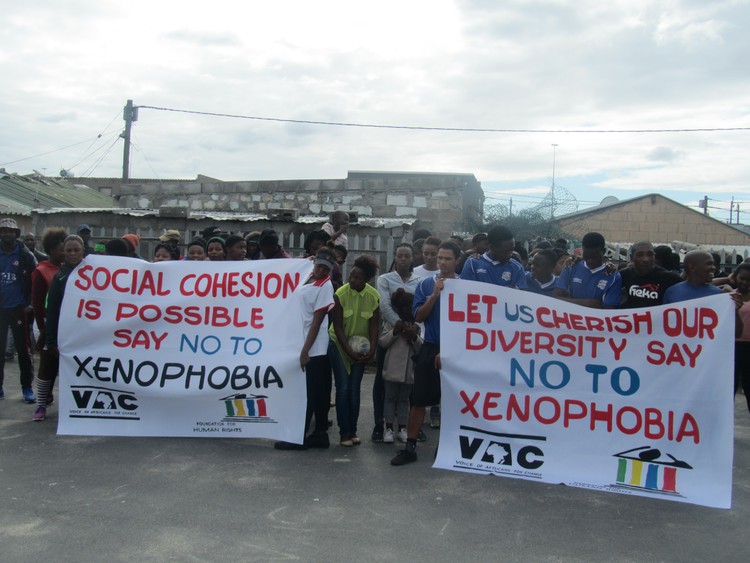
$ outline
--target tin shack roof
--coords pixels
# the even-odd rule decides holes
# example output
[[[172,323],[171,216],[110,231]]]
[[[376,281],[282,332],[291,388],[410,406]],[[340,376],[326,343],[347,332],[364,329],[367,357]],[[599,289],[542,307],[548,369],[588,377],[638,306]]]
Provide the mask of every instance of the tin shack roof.
[[[57,179],[45,177],[41,175],[19,175],[0,170],[0,206],[6,204],[10,211],[14,209],[23,214],[30,214],[32,209],[67,208],[112,208],[114,205],[112,197],[101,193],[86,186],[77,185],[65,179]]]

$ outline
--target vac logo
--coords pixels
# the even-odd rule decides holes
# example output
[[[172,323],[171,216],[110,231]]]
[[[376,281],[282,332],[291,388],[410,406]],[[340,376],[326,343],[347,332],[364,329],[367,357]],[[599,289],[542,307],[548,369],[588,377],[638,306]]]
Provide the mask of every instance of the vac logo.
[[[544,464],[544,452],[539,446],[540,442],[547,441],[545,437],[539,436],[499,433],[466,426],[460,426],[462,432],[459,436],[459,446],[462,459],[456,461],[454,468],[467,468],[494,473],[515,474],[527,477],[541,477],[535,471]]]
[[[129,392],[101,387],[85,386],[71,386],[71,392],[76,407],[69,412],[70,418],[88,418],[134,420],[141,420],[137,413],[138,408],[137,397]]]

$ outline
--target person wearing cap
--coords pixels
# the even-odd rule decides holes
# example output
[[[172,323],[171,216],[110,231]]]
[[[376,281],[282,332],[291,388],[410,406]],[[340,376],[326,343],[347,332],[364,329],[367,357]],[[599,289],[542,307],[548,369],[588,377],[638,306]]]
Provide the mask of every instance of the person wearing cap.
[[[140,235],[129,233],[121,237],[127,244],[127,256],[133,258],[144,260],[144,258],[139,254],[140,242]]]
[[[84,244],[84,257],[90,254],[94,253],[94,251],[89,244],[91,237],[91,227],[87,224],[80,224],[77,228],[77,235],[83,240]]]
[[[310,448],[327,449],[330,444],[328,434],[328,413],[330,405],[331,369],[327,354],[329,342],[327,315],[334,305],[333,288],[330,278],[330,273],[335,263],[335,253],[329,247],[323,247],[315,254],[313,271],[303,286],[299,288],[301,304],[300,310],[304,341],[300,354],[300,365],[305,372],[307,397],[305,436],[303,444],[296,444],[288,442],[276,442],[273,447],[280,450],[302,450]],[[314,431],[308,434],[313,414],[315,418]]]
[[[245,238],[247,246],[247,260],[258,260],[262,258],[259,245],[260,231],[253,231],[246,234]]]
[[[318,250],[326,246],[333,248],[329,234],[321,229],[310,232],[305,238],[304,247],[305,253],[301,256],[302,258],[313,259],[316,255]],[[343,278],[341,268],[337,260],[335,261],[330,275],[334,291],[343,285]]]
[[[277,233],[272,229],[266,229],[261,232],[259,239],[259,247],[264,259],[273,259],[290,258],[290,256],[279,243],[279,239]]]
[[[172,247],[177,253],[178,257],[180,257],[179,247],[179,243],[181,239],[180,231],[174,230],[166,230],[164,234],[159,237],[159,240],[163,243]]]
[[[31,287],[31,275],[36,266],[36,261],[30,251],[18,240],[21,232],[13,218],[2,218],[0,222],[0,350],[5,351],[9,327],[12,333],[18,358],[23,399],[27,403],[34,404],[35,398],[32,388],[33,376],[28,334],[28,326],[26,309],[30,305]],[[0,399],[4,398],[4,374],[5,356],[0,354]]]
[[[218,236],[222,236],[222,232],[220,228],[214,225],[206,228],[201,231],[200,237],[204,240],[209,240],[214,237]]]

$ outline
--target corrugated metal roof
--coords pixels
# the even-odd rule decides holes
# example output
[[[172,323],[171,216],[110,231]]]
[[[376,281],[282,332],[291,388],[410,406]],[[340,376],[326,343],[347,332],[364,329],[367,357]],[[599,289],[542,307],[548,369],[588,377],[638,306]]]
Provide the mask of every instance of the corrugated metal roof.
[[[0,196],[22,208],[34,209],[59,208],[90,208],[94,207],[110,209],[114,205],[111,196],[105,195],[85,186],[77,186],[64,179],[53,179],[40,176],[24,176],[8,173],[0,173]]]
[[[32,208],[28,206],[19,203],[10,198],[5,197],[0,193],[0,212],[4,214],[13,214],[29,216],[31,213]]]

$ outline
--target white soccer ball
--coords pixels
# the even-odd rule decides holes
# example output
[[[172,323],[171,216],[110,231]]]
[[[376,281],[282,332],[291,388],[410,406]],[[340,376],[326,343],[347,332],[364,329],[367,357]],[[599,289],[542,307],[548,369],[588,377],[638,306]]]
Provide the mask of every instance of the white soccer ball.
[[[370,343],[367,337],[357,335],[349,337],[348,342],[352,350],[356,353],[363,354],[367,354],[370,350]]]

